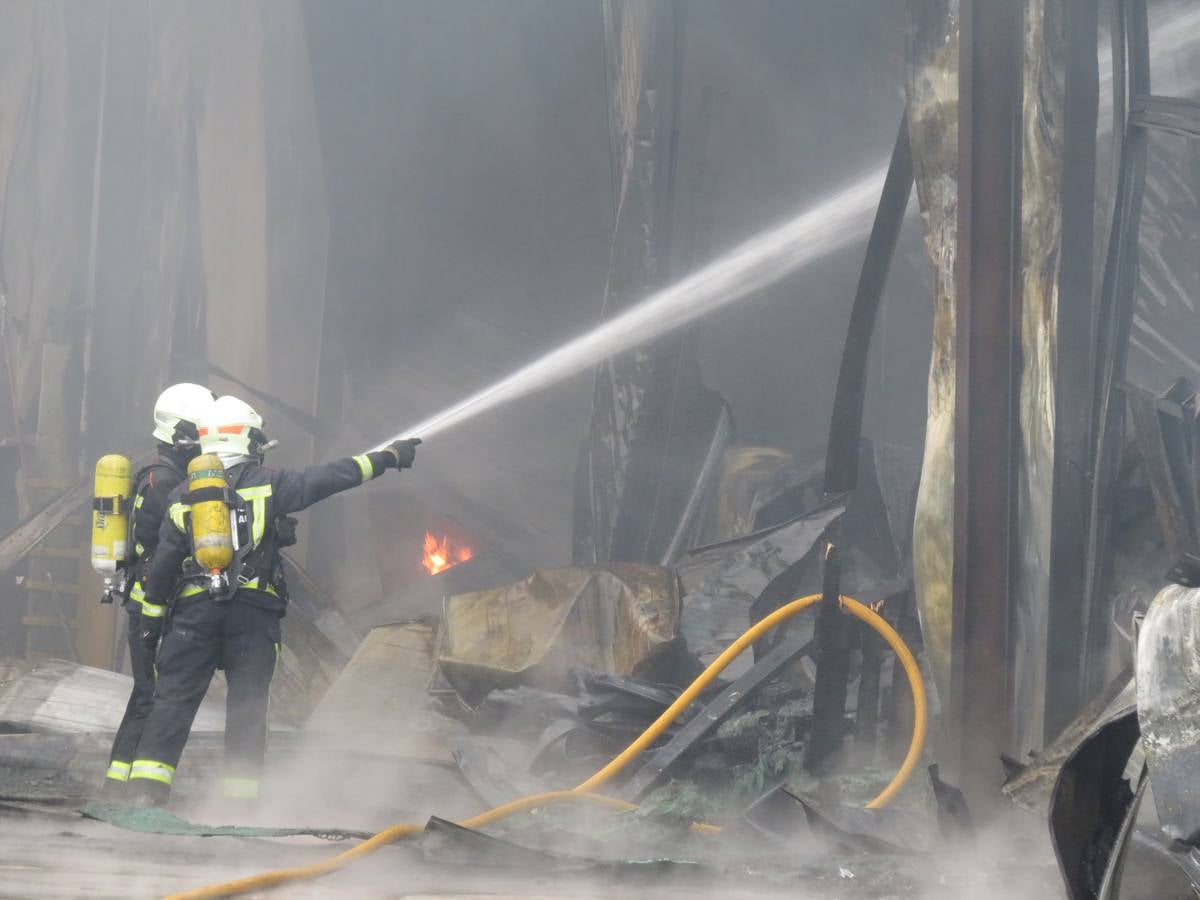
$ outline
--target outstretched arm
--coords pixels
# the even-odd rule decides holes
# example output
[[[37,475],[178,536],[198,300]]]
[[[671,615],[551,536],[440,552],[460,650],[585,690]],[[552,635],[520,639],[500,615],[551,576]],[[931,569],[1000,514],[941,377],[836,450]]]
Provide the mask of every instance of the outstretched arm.
[[[277,514],[284,515],[304,509],[332,495],[355,487],[383,474],[388,468],[409,468],[415,457],[415,448],[419,440],[396,442],[385,449],[308,467],[301,471],[281,470],[273,474],[273,492]]]

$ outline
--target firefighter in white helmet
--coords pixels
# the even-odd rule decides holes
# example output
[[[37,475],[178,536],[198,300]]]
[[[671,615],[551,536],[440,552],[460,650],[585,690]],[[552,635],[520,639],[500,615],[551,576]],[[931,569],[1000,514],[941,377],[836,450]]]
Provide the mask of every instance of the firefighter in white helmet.
[[[224,466],[230,501],[236,513],[236,552],[228,574],[229,592],[214,594],[210,577],[189,560],[190,501],[183,485],[174,491],[146,589],[146,599],[162,605],[180,582],[172,603],[171,621],[158,653],[159,674],[153,704],[132,767],[130,789],[138,805],[159,805],[166,800],[195,714],[216,668],[224,668],[227,682],[224,795],[235,800],[256,801],[265,752],[269,690],[280,648],[280,620],[286,611],[287,594],[282,571],[277,524],[285,516],[383,474],[388,468],[411,468],[419,440],[397,441],[380,450],[296,471],[267,469],[262,463],[268,443],[261,417],[248,404],[230,395],[216,399],[199,428],[201,452],[218,454]]]
[[[117,799],[123,794],[143,726],[151,704],[154,688],[154,657],[165,609],[163,605],[145,602],[144,585],[157,547],[160,528],[168,507],[167,497],[184,480],[188,462],[199,452],[198,423],[216,398],[208,388],[190,383],[179,383],[164,389],[155,404],[153,437],[157,440],[157,453],[152,462],[137,473],[134,482],[131,529],[134,545],[127,571],[128,592],[123,601],[128,617],[128,643],[134,684],[123,718],[114,739],[102,794],[107,799]]]

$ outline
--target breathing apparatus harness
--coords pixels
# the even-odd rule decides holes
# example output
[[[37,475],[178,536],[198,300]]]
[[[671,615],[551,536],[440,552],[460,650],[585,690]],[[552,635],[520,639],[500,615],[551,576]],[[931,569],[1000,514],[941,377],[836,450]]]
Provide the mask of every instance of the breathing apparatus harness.
[[[273,593],[286,605],[288,597],[278,549],[296,544],[296,519],[286,516],[273,518],[264,525],[261,537],[255,542],[252,504],[238,492],[242,478],[254,463],[242,463],[228,470],[212,468],[191,473],[201,480],[221,478],[221,483],[192,487],[180,498],[185,507],[184,522],[192,554],[184,563],[183,575],[175,593],[177,598],[186,584],[203,584],[214,602],[227,602],[239,589],[248,587]],[[219,521],[228,522],[228,534],[231,553],[227,563],[218,570],[213,567],[211,558],[202,565],[195,518],[191,510],[204,503],[220,504],[225,510]],[[254,442],[251,447],[265,449],[269,443],[264,439]],[[199,535],[201,544],[212,535]],[[263,513],[269,515],[269,509],[264,505]],[[228,482],[232,473],[233,485]]]

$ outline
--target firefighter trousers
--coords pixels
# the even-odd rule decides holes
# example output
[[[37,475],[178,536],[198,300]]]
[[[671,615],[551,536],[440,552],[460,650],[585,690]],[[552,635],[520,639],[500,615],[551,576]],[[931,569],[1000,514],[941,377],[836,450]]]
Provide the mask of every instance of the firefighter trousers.
[[[241,799],[256,799],[265,755],[270,687],[279,655],[281,613],[234,600],[215,602],[206,593],[179,600],[157,658],[158,676],[151,707],[130,773],[131,788],[143,779],[170,787],[197,711],[217,667],[225,670],[227,680],[224,795]]]
[[[151,708],[154,691],[154,659],[152,652],[142,637],[142,615],[139,608],[128,609],[128,643],[133,686],[123,717],[115,736],[110,756],[107,778],[122,782],[128,779],[132,762],[148,715]]]

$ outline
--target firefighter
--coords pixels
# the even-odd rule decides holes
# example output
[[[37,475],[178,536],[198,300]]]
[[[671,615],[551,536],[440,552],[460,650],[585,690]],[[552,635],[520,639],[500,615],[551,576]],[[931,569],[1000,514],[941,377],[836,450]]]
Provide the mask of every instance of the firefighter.
[[[157,453],[152,462],[137,473],[134,480],[131,534],[135,546],[126,570],[128,590],[123,605],[128,615],[128,644],[134,684],[123,718],[115,736],[102,792],[104,799],[115,799],[124,793],[134,755],[153,696],[154,686],[154,659],[160,622],[166,610],[161,604],[147,603],[144,594],[145,580],[153,560],[169,494],[184,480],[188,462],[198,454],[198,428],[200,419],[216,399],[210,389],[195,384],[181,383],[165,388],[155,403],[153,436],[157,441]]]
[[[232,801],[256,801],[266,745],[269,691],[280,650],[280,622],[287,604],[276,523],[291,513],[377,477],[390,468],[411,468],[419,440],[397,441],[380,450],[296,471],[270,469],[261,464],[269,443],[263,432],[263,420],[249,405],[231,395],[217,399],[199,428],[201,453],[220,457],[236,524],[236,552],[228,568],[228,590],[221,591],[191,558],[190,505],[215,496],[198,492],[190,502],[185,483],[174,490],[145,592],[147,602],[166,604],[178,582],[158,656],[158,677],[152,706],[131,770],[130,791],[137,806],[153,806],[165,803],[193,720],[216,668],[224,668],[227,681],[224,796]]]

